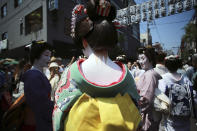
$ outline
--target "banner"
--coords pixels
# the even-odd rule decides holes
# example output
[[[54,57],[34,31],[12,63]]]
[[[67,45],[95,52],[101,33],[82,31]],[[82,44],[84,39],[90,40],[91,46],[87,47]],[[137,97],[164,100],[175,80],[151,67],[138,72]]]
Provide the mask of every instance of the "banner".
[[[124,25],[130,25],[134,23],[138,23],[142,21],[150,21],[157,18],[161,17],[165,17],[169,15],[172,15],[186,11],[191,10],[196,3],[195,3],[191,0],[155,0],[151,1],[145,2],[144,3],[131,6],[123,9],[117,10],[116,22],[117,21]]]

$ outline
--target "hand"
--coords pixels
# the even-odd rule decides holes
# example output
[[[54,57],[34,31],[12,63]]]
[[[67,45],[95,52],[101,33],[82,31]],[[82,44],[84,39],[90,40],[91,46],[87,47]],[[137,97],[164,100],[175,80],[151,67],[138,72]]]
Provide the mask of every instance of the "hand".
[[[147,111],[147,110],[150,105],[148,99],[142,96],[141,95],[140,101],[139,99],[138,104],[141,110],[141,112],[143,112]]]

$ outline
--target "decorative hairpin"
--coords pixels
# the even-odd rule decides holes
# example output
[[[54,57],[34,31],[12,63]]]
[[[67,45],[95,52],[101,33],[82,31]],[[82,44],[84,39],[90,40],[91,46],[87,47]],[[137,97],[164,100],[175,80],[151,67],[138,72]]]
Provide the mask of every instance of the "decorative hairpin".
[[[123,27],[127,27],[126,26],[121,24],[122,23],[117,20],[114,20],[113,23],[116,29],[119,29]]]
[[[100,0],[99,2],[99,6],[97,6],[97,14],[101,16],[108,16],[111,8],[111,6],[110,2],[109,2],[106,0]]]
[[[74,38],[75,36],[75,30],[77,15],[80,14],[80,16],[83,12],[86,13],[86,9],[84,9],[84,6],[80,4],[76,5],[73,9],[72,13],[71,26],[71,37]]]
[[[39,40],[41,41],[36,41],[37,44],[42,44],[46,42],[43,40]]]

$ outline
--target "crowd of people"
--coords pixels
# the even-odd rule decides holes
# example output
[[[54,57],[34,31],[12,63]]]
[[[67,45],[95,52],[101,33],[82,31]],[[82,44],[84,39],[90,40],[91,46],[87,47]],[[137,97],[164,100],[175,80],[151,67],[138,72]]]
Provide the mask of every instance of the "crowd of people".
[[[49,43],[42,41],[33,41],[29,48],[29,61],[22,60],[16,65],[5,65],[6,59],[0,62],[0,112],[1,130],[12,131],[16,130],[25,131],[60,131],[64,130],[69,131],[144,131],[190,131],[190,117],[196,116],[195,107],[197,104],[197,54],[192,55],[191,64],[184,64],[179,56],[174,55],[168,56],[162,51],[157,51],[152,47],[144,47],[138,49],[138,60],[134,61],[129,61],[125,55],[117,57],[116,61],[111,59],[108,52],[117,45],[118,39],[117,31],[113,21],[116,15],[116,10],[112,3],[106,0],[89,0],[86,5],[76,5],[72,13],[71,36],[74,42],[82,51],[85,57],[77,59],[74,56],[67,65],[62,64],[62,59],[59,57],[51,57],[52,48]],[[159,110],[155,109],[156,89],[170,100],[170,103],[166,103],[167,110]]]

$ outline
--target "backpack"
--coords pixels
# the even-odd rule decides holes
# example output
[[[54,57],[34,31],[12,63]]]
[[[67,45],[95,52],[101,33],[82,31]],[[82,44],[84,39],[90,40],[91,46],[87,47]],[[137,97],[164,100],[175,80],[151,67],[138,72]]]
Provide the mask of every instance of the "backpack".
[[[178,83],[172,83],[170,84],[169,84],[167,88],[166,93],[171,101],[171,104],[170,115],[175,116],[181,116],[179,117],[190,116],[191,114],[191,91],[190,86],[186,83],[182,84]]]

